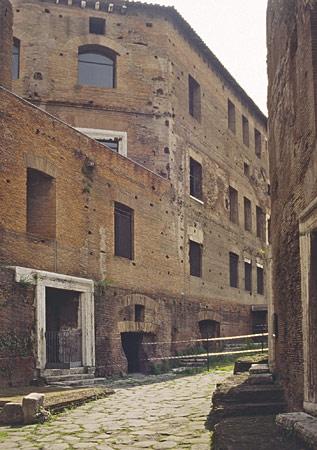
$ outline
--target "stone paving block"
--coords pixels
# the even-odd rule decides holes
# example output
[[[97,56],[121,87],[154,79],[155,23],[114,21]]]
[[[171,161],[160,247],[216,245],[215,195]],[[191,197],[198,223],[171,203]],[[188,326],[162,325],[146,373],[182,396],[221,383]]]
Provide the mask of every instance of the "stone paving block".
[[[22,402],[22,406],[24,419],[24,423],[26,424],[30,424],[35,423],[38,419],[39,414],[40,414],[44,404],[44,394],[35,393],[31,393],[23,398]]]
[[[11,402],[13,403],[8,403],[4,406],[0,415],[0,423],[4,424],[15,425],[22,424],[23,422],[23,412],[21,404]]]

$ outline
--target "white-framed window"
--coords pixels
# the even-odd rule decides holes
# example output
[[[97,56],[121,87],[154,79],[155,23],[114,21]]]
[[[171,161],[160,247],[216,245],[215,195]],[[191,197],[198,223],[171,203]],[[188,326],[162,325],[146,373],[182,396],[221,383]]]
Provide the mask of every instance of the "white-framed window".
[[[109,130],[88,128],[78,128],[76,129],[91,138],[96,140],[107,147],[123,156],[127,156],[127,132]]]

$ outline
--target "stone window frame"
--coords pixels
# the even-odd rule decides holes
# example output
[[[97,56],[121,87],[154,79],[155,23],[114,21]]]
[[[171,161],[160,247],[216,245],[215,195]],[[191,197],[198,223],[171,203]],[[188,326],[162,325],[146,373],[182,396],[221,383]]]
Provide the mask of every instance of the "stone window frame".
[[[93,139],[96,140],[118,139],[119,144],[119,148],[118,153],[122,156],[127,157],[128,141],[128,137],[127,132],[121,131],[110,130],[102,129],[86,128],[76,127],[76,130]]]
[[[313,303],[312,294],[311,276],[312,268],[312,237],[313,233],[317,233],[317,198],[315,198],[304,210],[299,216],[299,232],[301,276],[301,292],[302,314],[303,350],[304,374],[304,401],[303,405],[306,412],[315,415],[317,414],[317,394],[316,390],[317,382],[317,361],[316,357],[317,339],[316,333],[314,332],[315,326],[314,320],[317,308],[317,305]]]
[[[46,287],[57,289],[75,291],[79,293],[79,302],[82,333],[82,363],[83,367],[95,367],[95,330],[94,307],[94,284],[93,280],[28,268],[15,266],[10,268],[15,270],[15,281],[18,283],[27,283],[35,286],[35,313],[36,347],[35,351],[36,357],[36,369],[45,370],[47,361],[46,356],[46,342],[45,338],[46,328]]]

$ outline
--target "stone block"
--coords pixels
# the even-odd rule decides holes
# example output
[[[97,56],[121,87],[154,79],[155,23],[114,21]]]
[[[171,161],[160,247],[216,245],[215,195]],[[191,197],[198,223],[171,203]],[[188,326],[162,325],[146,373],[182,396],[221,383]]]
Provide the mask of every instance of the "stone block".
[[[10,425],[18,425],[23,423],[23,412],[21,404],[11,402],[13,403],[6,403],[2,410],[2,411],[0,415],[0,422],[1,424]]]
[[[273,378],[272,374],[268,373],[262,373],[258,374],[252,374],[248,379],[248,384],[253,385],[262,385],[273,384]]]
[[[252,365],[249,371],[250,374],[259,374],[268,373],[269,371],[269,366],[266,364],[252,364]]]
[[[40,414],[44,404],[44,394],[35,393],[31,393],[23,398],[22,405],[23,414],[24,418],[24,422],[25,424],[29,424],[37,422]]]

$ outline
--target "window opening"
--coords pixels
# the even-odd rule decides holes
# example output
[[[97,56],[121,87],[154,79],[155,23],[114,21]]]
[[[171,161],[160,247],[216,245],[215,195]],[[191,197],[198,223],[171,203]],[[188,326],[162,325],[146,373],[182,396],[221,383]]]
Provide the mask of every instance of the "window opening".
[[[263,267],[261,267],[257,266],[257,293],[261,295],[264,295],[264,274]]]
[[[34,169],[28,168],[27,173],[27,232],[32,234],[51,239],[56,238],[56,186],[54,178],[44,173]]]
[[[262,147],[261,138],[261,133],[256,129],[254,129],[255,147],[255,153],[258,158],[261,158]]]
[[[228,128],[234,133],[236,133],[236,119],[235,106],[228,98]]]
[[[190,158],[190,195],[191,195],[196,198],[202,200],[202,165],[192,158]]]
[[[20,40],[19,40],[15,38],[13,39],[12,58],[12,79],[15,80],[19,79],[20,75]]]
[[[201,97],[200,86],[198,82],[192,77],[189,75],[188,81],[189,97],[189,111],[190,115],[199,121],[200,121],[201,115]]]
[[[105,34],[105,23],[106,25],[105,19],[94,17],[90,17],[89,20],[89,33],[103,35]]]
[[[239,217],[238,216],[238,191],[232,187],[230,185],[229,188],[229,202],[230,212],[229,217],[230,215],[230,221],[234,223],[238,224]]]
[[[229,260],[230,282],[230,286],[236,288],[238,288],[238,271],[239,257],[237,254],[230,252],[229,255]]]
[[[110,139],[110,138],[108,139],[97,139],[97,141],[114,151],[118,153],[119,153],[119,140],[116,138]]]
[[[144,322],[145,318],[145,306],[143,305],[136,304],[135,307],[135,322]]]
[[[191,276],[200,277],[202,276],[202,245],[197,243],[193,241],[189,241],[189,252],[190,270],[190,274]]]
[[[242,114],[242,124],[243,138],[243,142],[248,148],[249,146],[249,123],[248,119],[244,116]]]
[[[250,168],[249,164],[245,162],[244,165],[244,175],[249,176],[250,174]]]
[[[246,231],[251,231],[252,229],[252,217],[251,202],[248,198],[244,197],[244,226]]]
[[[256,233],[257,237],[263,240],[265,237],[265,221],[263,209],[258,206],[256,208]]]
[[[252,262],[248,260],[247,262],[246,259],[244,263],[245,269],[245,290],[249,292],[252,292]]]
[[[79,84],[107,88],[115,88],[115,64],[116,58],[114,52],[101,46],[95,46],[88,45],[79,48],[78,57],[78,80]]]
[[[133,217],[134,213],[132,209],[120,203],[115,202],[114,210],[115,234],[115,255],[133,260]]]

